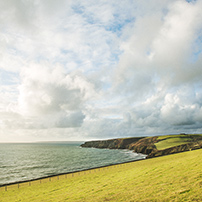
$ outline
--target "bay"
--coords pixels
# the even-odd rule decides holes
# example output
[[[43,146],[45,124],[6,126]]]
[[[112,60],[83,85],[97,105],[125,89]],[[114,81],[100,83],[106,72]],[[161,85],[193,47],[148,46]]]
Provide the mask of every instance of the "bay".
[[[93,148],[81,148],[80,146],[83,142],[45,142],[41,143],[0,143],[0,185],[4,184],[11,183],[39,178],[58,174],[71,172],[78,171],[95,167],[103,166],[131,161],[145,158],[145,155],[134,153],[132,151],[124,150],[97,149]]]

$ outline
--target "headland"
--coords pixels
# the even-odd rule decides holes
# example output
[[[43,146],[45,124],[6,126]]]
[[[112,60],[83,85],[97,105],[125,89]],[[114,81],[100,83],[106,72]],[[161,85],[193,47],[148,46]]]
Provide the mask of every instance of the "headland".
[[[186,151],[199,149],[202,148],[202,134],[188,134],[182,133],[184,134],[168,135],[157,136],[147,137],[139,137],[121,138],[105,140],[91,141],[86,142],[80,146],[83,147],[89,147],[98,148],[103,149],[101,148],[116,149],[125,149],[132,150],[137,153],[147,154],[147,158],[162,156],[177,153]]]

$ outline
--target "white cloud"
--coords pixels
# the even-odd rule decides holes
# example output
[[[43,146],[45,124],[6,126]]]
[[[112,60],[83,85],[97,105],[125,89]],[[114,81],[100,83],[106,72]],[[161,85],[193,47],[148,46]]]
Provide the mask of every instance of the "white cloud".
[[[45,123],[44,127],[77,127],[81,125],[85,116],[81,111],[86,108],[83,105],[85,101],[96,96],[93,85],[86,80],[82,75],[76,74],[64,74],[64,71],[61,66],[52,67],[46,63],[41,65],[33,64],[22,73],[22,83],[19,88],[19,113],[23,115],[23,116],[36,117],[40,120],[41,124]],[[36,124],[35,122],[32,124]]]
[[[55,1],[51,0],[37,1],[7,0],[9,1],[0,1],[0,101],[0,141],[9,141],[13,140],[26,141],[42,140],[103,138],[183,132],[195,132],[200,131],[202,118],[202,101],[201,81],[202,75],[201,58],[202,19],[201,12],[202,4],[201,0],[189,2],[183,0],[145,1],[114,1],[90,1],[71,1],[65,0]],[[9,134],[6,138],[2,136]]]

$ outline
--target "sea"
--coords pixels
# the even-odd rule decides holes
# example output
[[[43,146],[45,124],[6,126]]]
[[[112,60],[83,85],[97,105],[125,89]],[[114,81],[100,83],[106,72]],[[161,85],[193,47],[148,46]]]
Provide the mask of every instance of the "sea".
[[[40,143],[0,143],[0,185],[36,179],[38,178],[65,173],[77,171],[114,164],[143,159],[147,156],[127,150],[102,149],[90,148],[83,148],[79,146],[84,142],[42,142]]]

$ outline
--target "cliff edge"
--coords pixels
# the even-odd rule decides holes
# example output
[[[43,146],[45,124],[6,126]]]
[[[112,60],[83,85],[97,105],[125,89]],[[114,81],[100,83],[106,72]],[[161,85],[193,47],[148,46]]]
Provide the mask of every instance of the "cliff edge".
[[[202,148],[202,134],[179,134],[177,135],[165,135],[161,136],[145,137],[140,137],[122,138],[105,140],[93,141],[88,141],[81,145],[81,147],[106,148],[111,149],[127,149],[132,150],[137,153],[139,153],[146,154],[148,159],[149,158],[160,156],[177,153]]]

